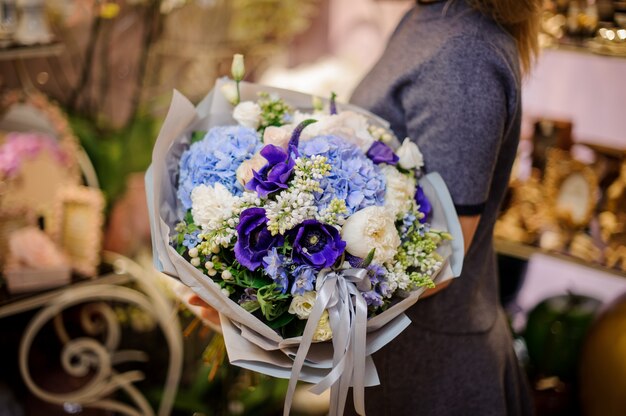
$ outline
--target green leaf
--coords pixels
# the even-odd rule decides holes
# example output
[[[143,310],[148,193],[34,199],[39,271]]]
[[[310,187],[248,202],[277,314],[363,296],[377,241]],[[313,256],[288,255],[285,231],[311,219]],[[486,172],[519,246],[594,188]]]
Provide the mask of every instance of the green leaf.
[[[207,132],[205,131],[193,131],[191,137],[191,142],[192,144],[201,140],[206,136]]]
[[[364,268],[368,267],[372,262],[374,258],[376,249],[374,247],[368,254],[361,264],[361,267]]]
[[[278,329],[283,327],[293,321],[295,317],[296,316],[287,312],[284,312],[279,316],[275,319],[268,322],[267,323],[268,326],[273,329]]]

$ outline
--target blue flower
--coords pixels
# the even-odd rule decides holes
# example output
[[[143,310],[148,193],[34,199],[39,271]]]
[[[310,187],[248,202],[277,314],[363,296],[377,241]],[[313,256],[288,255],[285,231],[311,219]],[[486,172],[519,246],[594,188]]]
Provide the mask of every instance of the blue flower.
[[[416,220],[416,216],[413,212],[409,211],[405,215],[402,220],[402,224],[400,226],[399,230],[401,238],[404,241],[406,238],[410,228],[414,224]]]
[[[238,238],[234,248],[235,257],[240,264],[252,271],[256,270],[260,266],[264,263],[269,251],[276,246],[282,246],[284,239],[280,234],[273,236],[267,228],[267,220],[264,208],[254,207],[245,209],[240,215],[240,220],[237,229]]]
[[[296,295],[303,295],[305,292],[314,290],[314,285],[316,278],[317,273],[315,269],[306,265],[302,265],[295,268],[292,274],[295,276],[295,279],[291,289],[291,294],[295,296]]]
[[[285,262],[285,257],[277,252],[276,247],[273,247],[263,259],[263,263],[265,272],[277,285],[277,289],[281,290],[281,293],[285,293],[289,284],[288,274],[284,266]]]
[[[314,219],[308,219],[299,224],[290,232],[290,236],[293,237],[293,248],[292,257],[295,264],[307,264],[316,268],[319,270],[333,265],[345,250],[346,244],[341,238],[338,230],[334,226],[320,222]]]
[[[177,195],[186,211],[191,208],[191,191],[197,186],[202,184],[213,185],[221,182],[233,195],[242,195],[243,188],[236,179],[236,171],[242,162],[250,158],[259,150],[262,145],[256,131],[252,129],[240,126],[213,127],[201,141],[194,143],[182,154],[179,164],[179,175]]]
[[[419,222],[425,223],[432,210],[432,207],[421,186],[418,185],[414,198],[419,207],[419,211],[423,213],[424,217]]]
[[[362,292],[362,295],[366,302],[368,306],[377,307],[375,308],[379,307],[383,305],[382,295],[378,293],[374,290],[371,290],[366,292]]]
[[[184,239],[182,244],[189,249],[191,249],[195,247],[199,244],[200,244],[202,240],[200,237],[200,230],[196,230],[189,234],[185,234]]]
[[[316,204],[320,210],[326,208],[331,201],[336,198],[345,201],[349,216],[357,211],[372,205],[383,205],[386,183],[384,175],[378,167],[356,146],[336,136],[329,135],[325,136],[319,136],[307,141],[301,142],[299,148],[302,156],[322,155],[328,157],[328,162],[331,166],[331,174],[320,181],[320,186],[324,191],[315,194]]]

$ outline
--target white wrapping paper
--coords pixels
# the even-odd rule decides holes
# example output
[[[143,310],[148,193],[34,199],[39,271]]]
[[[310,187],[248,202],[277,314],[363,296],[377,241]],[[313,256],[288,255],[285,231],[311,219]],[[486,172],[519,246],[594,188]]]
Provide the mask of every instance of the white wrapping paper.
[[[181,256],[168,244],[175,224],[184,216],[176,195],[178,163],[181,154],[189,145],[192,131],[207,130],[216,125],[237,124],[232,118],[232,107],[218,90],[224,81],[219,80],[211,93],[196,107],[175,90],[170,108],[153,150],[152,163],[146,174],[146,178],[155,266],[165,273],[180,280],[220,313],[222,329],[231,364],[273,376],[285,378],[292,377],[293,364],[303,337],[284,339],[273,330],[222,293],[220,287]],[[460,275],[463,258],[463,239],[458,219],[448,192],[440,176],[435,173],[421,178],[420,183],[433,207],[432,228],[449,232],[455,240],[440,247],[439,253],[447,260],[435,281],[441,282]],[[365,378],[357,383],[368,387],[380,383],[370,355],[391,341],[409,325],[410,321],[403,312],[417,301],[424,289],[412,292],[409,296],[379,315],[367,321],[366,328],[364,369],[359,363],[346,367]],[[298,375],[300,380],[318,384],[338,362],[331,341],[311,344]],[[245,83],[241,83],[242,100],[255,100],[259,91],[276,93],[293,107],[306,111],[311,109],[311,97],[305,94]],[[374,123],[387,127],[385,121],[357,107],[339,104],[339,111],[348,109],[365,115]],[[350,372],[348,385],[353,385]]]

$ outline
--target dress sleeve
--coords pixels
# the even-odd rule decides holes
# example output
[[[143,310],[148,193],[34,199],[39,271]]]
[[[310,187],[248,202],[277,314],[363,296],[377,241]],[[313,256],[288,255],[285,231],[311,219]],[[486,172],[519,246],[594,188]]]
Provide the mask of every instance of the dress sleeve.
[[[406,119],[407,132],[410,138],[416,142],[424,156],[426,172],[439,172],[446,182],[459,215],[477,215],[482,213],[488,198],[500,147],[507,127],[507,91],[510,87],[511,73],[504,60],[491,45],[484,41],[452,38],[420,70],[416,75],[401,88],[399,95]]]

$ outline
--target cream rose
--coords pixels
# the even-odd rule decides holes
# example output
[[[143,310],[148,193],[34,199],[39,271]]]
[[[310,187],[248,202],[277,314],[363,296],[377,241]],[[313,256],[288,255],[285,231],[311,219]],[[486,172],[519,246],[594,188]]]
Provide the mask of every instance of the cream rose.
[[[376,206],[371,206],[358,211],[348,218],[342,228],[341,234],[342,238],[346,243],[346,250],[351,254],[358,257],[365,258],[372,249],[375,249],[374,260],[378,263],[390,262],[394,257],[401,242],[394,223],[395,219],[394,215],[384,207]]]
[[[219,221],[220,219],[229,217],[232,213],[232,207],[238,198],[231,194],[226,187],[217,182],[214,186],[206,185],[201,185],[197,186],[193,189],[191,194],[192,206],[192,215],[195,223],[205,230],[212,221]]]
[[[417,145],[408,137],[404,139],[402,144],[396,153],[399,158],[398,162],[400,166],[406,169],[419,169],[424,165],[423,156]]]
[[[344,111],[335,115],[315,115],[295,113],[293,124],[297,125],[300,122],[308,118],[314,118],[318,121],[308,126],[302,131],[301,140],[307,140],[322,135],[336,135],[357,146],[363,151],[367,151],[374,141],[374,139],[368,129],[368,123],[366,118],[362,115],[352,111]]]
[[[416,181],[414,176],[401,173],[394,166],[386,165],[380,165],[380,168],[384,174],[386,179],[386,190],[384,207],[388,209],[395,218],[402,216],[411,209],[414,200],[414,196],[416,189]]]
[[[317,326],[313,336],[313,341],[320,342],[326,341],[332,339],[332,331],[329,320],[329,315],[328,310],[324,310],[324,311]]]
[[[249,101],[239,103],[234,109],[233,112],[233,118],[241,125],[245,127],[251,128],[255,130],[259,127],[262,111],[259,105],[253,102]]]
[[[236,177],[239,183],[244,186],[252,179],[253,175],[253,171],[258,171],[268,162],[260,153],[256,153],[252,158],[244,161],[239,167],[236,172]]]
[[[290,314],[297,315],[299,319],[307,319],[311,312],[315,303],[317,294],[315,291],[309,291],[301,295],[295,295],[292,299],[288,311]]]
[[[269,126],[265,128],[263,138],[263,143],[266,145],[271,144],[276,146],[281,147],[286,149],[288,144],[291,137],[291,133],[290,129],[283,127]]]

